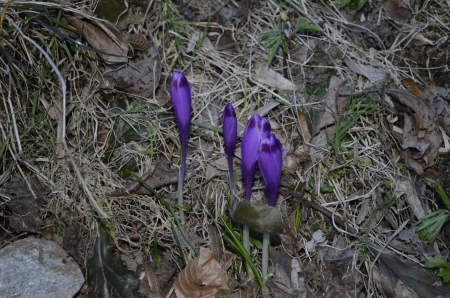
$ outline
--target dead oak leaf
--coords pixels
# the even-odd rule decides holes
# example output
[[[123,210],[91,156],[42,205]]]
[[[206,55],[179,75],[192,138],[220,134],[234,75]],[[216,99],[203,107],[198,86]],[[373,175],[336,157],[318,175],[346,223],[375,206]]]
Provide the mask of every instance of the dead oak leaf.
[[[397,22],[404,22],[409,19],[411,19],[413,15],[410,8],[408,6],[404,1],[400,0],[387,0],[382,2],[383,7],[385,10],[388,16],[393,20]]]
[[[177,298],[210,297],[214,297],[217,292],[221,289],[227,289],[229,281],[227,273],[219,263],[214,258],[213,254],[210,249],[202,248],[200,250],[199,256],[190,262],[187,266],[179,275],[174,282],[175,294]]]
[[[106,23],[102,24],[104,28],[101,27],[97,24],[92,23],[84,19],[73,16],[66,15],[65,18],[68,20],[69,24],[76,28],[93,48],[104,53],[101,54],[104,61],[108,63],[124,63],[128,61],[127,55],[128,49],[128,44],[122,33],[118,31],[115,27]],[[106,27],[109,32],[105,32]]]

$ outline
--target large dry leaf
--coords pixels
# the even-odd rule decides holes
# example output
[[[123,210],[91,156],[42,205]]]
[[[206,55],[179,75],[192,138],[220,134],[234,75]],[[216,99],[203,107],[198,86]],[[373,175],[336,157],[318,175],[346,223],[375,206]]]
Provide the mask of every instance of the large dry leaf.
[[[263,84],[277,89],[279,90],[294,91],[298,89],[296,85],[289,80],[285,78],[280,74],[276,72],[272,69],[268,67],[266,63],[259,62],[255,64],[254,69],[255,72],[254,79]]]
[[[119,69],[115,71],[111,71],[105,74],[103,78],[104,79],[102,83],[101,88],[105,90],[124,90],[129,93],[143,97],[151,97],[155,92],[161,76],[161,63],[159,54],[155,46],[148,49],[149,56],[148,58],[135,63],[131,63],[125,67]]]
[[[129,48],[126,39],[120,32],[111,25],[104,24],[104,28],[100,28],[99,24],[94,24],[86,20],[71,16],[66,15],[65,17],[71,25],[77,29],[93,48],[105,53],[101,55],[105,62],[110,63],[124,63],[128,61],[127,54]],[[105,32],[106,26],[109,32]]]
[[[405,116],[402,139],[402,147],[405,151],[405,161],[407,165],[415,170],[418,174],[422,174],[424,169],[433,165],[439,152],[439,148],[442,141],[442,137],[438,127],[438,119],[435,108],[434,95],[431,90],[425,90],[420,98],[415,96],[408,91],[395,89],[391,89],[386,92],[414,112],[411,116],[405,113]]]
[[[412,18],[413,15],[410,8],[408,6],[403,0],[386,0],[382,2],[383,7],[388,15],[391,19],[397,22],[404,22],[409,19]]]
[[[327,96],[325,102],[321,111],[318,125],[314,129],[314,133],[311,139],[311,145],[309,149],[310,156],[313,163],[322,157],[323,150],[322,148],[326,146],[328,140],[334,137],[336,128],[335,125],[336,121],[335,117],[341,117],[344,113],[348,104],[348,97],[339,97],[340,89],[345,87],[345,81],[344,81],[337,77],[333,76],[330,80]],[[341,92],[345,94],[349,92]]]
[[[401,260],[395,253],[385,250],[379,255],[381,248],[375,244],[369,243],[367,247],[374,257],[378,256],[379,270],[379,276],[374,275],[376,283],[379,278],[379,284],[382,288],[385,295],[384,297],[392,298],[403,297],[450,297],[450,286],[447,285],[441,286],[436,285],[438,279],[433,271],[425,268],[414,262],[409,260],[405,261]]]
[[[344,61],[350,69],[351,70],[356,73],[364,76],[370,80],[372,82],[379,82],[387,80],[389,77],[389,70],[377,68],[376,67],[368,66],[358,63],[353,62],[350,58],[346,57],[345,57]]]
[[[174,283],[175,293],[176,297],[180,298],[209,297],[214,297],[217,291],[221,289],[227,289],[229,280],[226,272],[218,262],[214,259],[213,254],[208,248],[201,248],[199,256],[190,262],[184,270],[178,276]]]
[[[139,281],[138,292],[145,297],[160,298],[164,297],[160,293],[160,288],[155,274],[149,265],[142,264],[137,267],[136,271],[136,275]]]
[[[400,179],[395,182],[395,192],[397,197],[401,196],[401,195],[405,194],[407,202],[417,219],[418,219],[422,218],[425,214],[425,212],[421,204],[417,194],[416,194],[414,185],[412,181],[408,179]]]

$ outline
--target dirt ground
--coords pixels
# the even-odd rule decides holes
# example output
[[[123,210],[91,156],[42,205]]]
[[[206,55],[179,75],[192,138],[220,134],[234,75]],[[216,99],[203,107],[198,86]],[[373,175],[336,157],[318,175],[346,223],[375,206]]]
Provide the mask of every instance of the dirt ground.
[[[449,194],[450,77],[448,73],[450,2],[421,0],[347,1],[266,0],[257,1],[195,0],[187,1],[151,0],[47,1],[37,2],[0,0],[2,10],[0,44],[1,75],[0,142],[0,248],[25,237],[49,238],[63,247],[79,264],[88,280],[76,297],[96,296],[89,267],[98,260],[92,251],[101,244],[105,247],[105,262],[120,262],[119,283],[106,282],[115,297],[117,288],[130,287],[129,297],[448,297],[449,285],[436,275],[440,270],[424,269],[425,262],[436,257],[449,261],[450,227],[444,224],[435,242],[418,237],[418,220],[429,213],[446,209],[432,178]],[[276,206],[282,219],[282,233],[271,236],[268,289],[262,292],[257,273],[246,272],[245,258],[239,249],[242,228],[233,214],[237,202],[245,197],[241,167],[241,138],[248,119],[256,113],[270,120],[271,130],[283,146],[283,172]],[[192,108],[183,206],[176,205],[181,146],[171,102],[170,87],[173,71],[183,71],[192,88]],[[238,138],[234,161],[236,193],[231,193],[222,133],[222,112],[227,103],[232,103],[238,119]],[[261,272],[262,232],[251,229],[249,258],[257,270]],[[267,204],[264,181],[257,169],[252,192],[252,201]],[[180,207],[184,209],[188,219],[183,226],[178,221]],[[109,235],[107,243],[99,241],[101,235]],[[188,285],[194,289],[178,290]]]

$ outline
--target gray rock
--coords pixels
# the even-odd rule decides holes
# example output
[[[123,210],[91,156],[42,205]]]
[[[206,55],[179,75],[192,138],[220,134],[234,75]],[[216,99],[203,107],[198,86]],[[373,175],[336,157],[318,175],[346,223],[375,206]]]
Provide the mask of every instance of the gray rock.
[[[59,246],[53,241],[30,238],[17,241],[3,248],[0,252],[0,296],[5,298],[14,297],[25,297],[29,298],[48,297],[73,297],[80,289],[84,282],[84,277],[77,263]]]

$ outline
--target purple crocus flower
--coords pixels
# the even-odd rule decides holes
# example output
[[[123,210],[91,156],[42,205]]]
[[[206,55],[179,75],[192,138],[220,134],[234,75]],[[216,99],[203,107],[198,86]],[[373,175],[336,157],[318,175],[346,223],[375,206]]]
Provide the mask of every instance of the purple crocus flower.
[[[186,161],[187,143],[190,129],[191,111],[192,96],[190,84],[186,78],[181,72],[174,71],[171,86],[171,91],[172,103],[180,135],[182,151],[181,158],[181,166],[178,185],[178,204],[181,205],[183,204],[182,190],[185,176]],[[182,225],[185,221],[184,213],[181,209],[180,213]]]
[[[282,167],[282,159],[283,151],[282,146],[279,140],[271,133],[270,136],[261,140],[261,144],[260,149],[258,155],[258,163],[264,180],[266,185],[269,206],[275,206],[276,199],[280,183]]]
[[[189,83],[185,76],[181,72],[175,71],[173,75],[171,86],[171,94],[173,107],[182,144],[187,142],[188,137],[190,129],[191,111],[192,96],[191,92],[191,88]]]
[[[251,201],[251,188],[255,171],[256,163],[258,156],[258,152],[260,145],[261,138],[267,138],[270,133],[270,125],[267,119],[261,118],[258,114],[254,114],[250,119],[246,127],[243,135],[242,144],[242,152],[241,156],[242,160],[242,171],[246,193],[246,197],[247,201]]]
[[[225,151],[227,155],[228,161],[230,181],[231,188],[234,192],[235,188],[233,170],[233,158],[236,144],[237,134],[237,119],[235,111],[231,103],[228,103],[226,106],[222,116],[223,120],[223,134]]]

